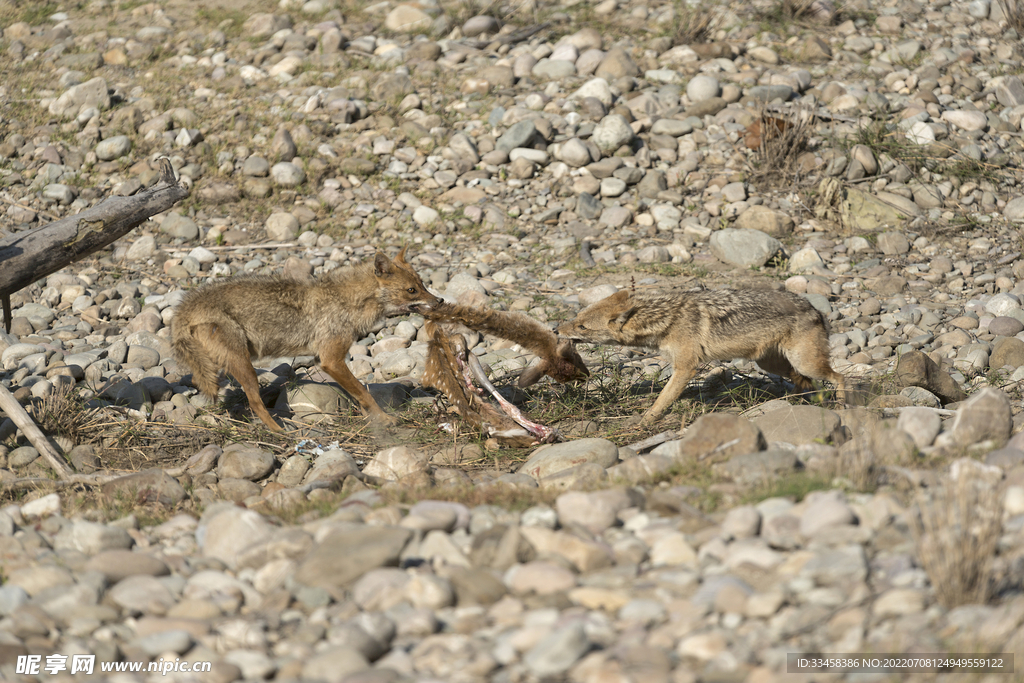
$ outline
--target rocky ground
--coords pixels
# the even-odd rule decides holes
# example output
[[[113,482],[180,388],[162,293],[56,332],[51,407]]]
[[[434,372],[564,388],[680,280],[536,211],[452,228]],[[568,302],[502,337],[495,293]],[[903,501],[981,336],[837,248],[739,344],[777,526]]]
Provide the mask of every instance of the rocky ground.
[[[787,674],[787,653],[1024,653],[1024,442],[1020,384],[1024,379],[1024,271],[1017,222],[1024,219],[1020,13],[1000,2],[880,0],[706,4],[630,1],[415,4],[107,2],[0,6],[0,200],[6,233],[19,233],[158,182],[157,158],[167,156],[191,196],[108,248],[13,295],[13,327],[0,335],[0,378],[84,476],[61,482],[9,419],[0,423],[0,674],[3,680],[164,680],[157,674],[17,673],[18,656],[94,654],[98,661],[210,661],[212,673],[169,673],[171,679],[377,682],[931,680],[931,674]],[[263,429],[236,386],[216,406],[203,401],[169,351],[169,322],[184,291],[202,282],[239,273],[317,274],[404,246],[427,285],[449,299],[513,310],[553,323],[622,287],[762,285],[802,293],[831,320],[833,363],[860,386],[854,407],[791,396],[792,386],[743,360],[706,367],[668,416],[649,429],[637,426],[670,372],[656,353],[583,347],[593,375],[585,386],[512,388],[531,355],[504,340],[467,334],[472,350],[528,416],[559,427],[565,442],[531,449],[503,449],[467,430],[421,382],[426,346],[422,318],[393,319],[351,348],[350,368],[401,421],[390,431],[370,429],[309,358],[268,359],[260,366],[265,399],[292,431],[280,437]],[[1006,681],[1022,675],[953,673],[938,679]]]

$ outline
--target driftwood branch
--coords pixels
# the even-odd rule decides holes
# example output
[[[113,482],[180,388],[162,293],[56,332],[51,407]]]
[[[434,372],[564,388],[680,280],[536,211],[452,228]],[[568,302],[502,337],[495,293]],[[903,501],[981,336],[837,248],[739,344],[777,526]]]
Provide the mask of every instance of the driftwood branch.
[[[512,45],[526,40],[551,26],[551,22],[542,22],[544,23],[535,24],[504,35],[497,36],[491,40],[465,41],[466,45],[475,49],[483,49],[494,42],[504,45]]]
[[[639,453],[652,448],[668,441],[681,437],[681,431],[669,430],[652,436],[637,442],[627,445],[627,447]]]
[[[188,195],[188,189],[176,182],[169,159],[159,159],[161,179],[158,184],[131,197],[110,197],[98,205],[82,212],[28,231],[13,234],[0,240],[0,262],[3,266],[0,278],[0,301],[3,309],[5,330],[10,331],[11,319],[10,295],[15,292],[120,238],[152,216],[167,210]]]
[[[41,431],[29,415],[9,390],[0,385],[0,407],[22,432],[53,470],[63,479],[68,479],[74,474],[60,454]]]
[[[124,476],[123,474],[72,474],[68,478],[59,480],[37,477],[22,478],[2,483],[3,487],[9,490],[26,490],[42,488],[56,488],[60,489],[81,486],[99,486]]]

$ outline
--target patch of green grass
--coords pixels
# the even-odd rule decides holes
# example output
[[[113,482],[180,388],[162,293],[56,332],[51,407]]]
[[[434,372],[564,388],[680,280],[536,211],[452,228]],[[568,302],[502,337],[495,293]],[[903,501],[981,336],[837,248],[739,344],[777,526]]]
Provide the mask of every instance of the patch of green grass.
[[[572,20],[567,22],[554,20],[550,28],[549,39],[553,45],[562,38],[571,34],[580,26],[592,27],[604,36],[614,36],[621,32],[621,27],[617,26],[605,15],[598,15],[594,10],[593,4],[586,2],[582,2],[567,9]],[[564,6],[546,6],[536,11],[535,22],[550,22],[557,15],[567,11]]]
[[[61,11],[61,6],[56,3],[44,2],[46,3],[25,3],[22,7],[18,7],[18,3],[4,3],[4,7],[0,11],[0,19],[5,20],[4,25],[20,21],[35,26],[49,23],[49,17],[55,13]]]
[[[864,145],[870,149],[877,160],[882,154],[886,155],[898,163],[904,163],[916,173],[928,163],[933,161],[928,155],[925,147],[911,143],[905,137],[898,129],[889,126],[883,119],[864,126],[858,127],[852,136],[834,140],[836,146],[848,153],[853,146],[860,144]]]
[[[200,5],[196,11],[196,21],[205,26],[215,25],[228,37],[237,37],[241,35],[243,25],[246,19],[246,14],[240,10],[223,7]]]
[[[396,196],[404,191],[402,179],[392,175],[384,175],[383,169],[379,172],[373,173],[364,179],[364,184],[368,183],[373,187],[380,189],[387,189],[393,192]]]
[[[66,502],[64,512],[69,518],[87,511],[89,515],[104,521],[113,521],[134,515],[140,527],[149,527],[158,525],[166,521],[179,510],[156,503],[145,502],[142,492],[119,490],[115,495],[107,496],[89,491],[75,493],[65,497]]]
[[[644,486],[651,486],[654,490],[679,486],[692,487],[698,491],[695,496],[689,498],[686,502],[702,513],[710,514],[735,503],[727,498],[721,491],[715,489],[715,485],[722,483],[721,478],[716,475],[708,462],[695,460],[678,461],[666,471],[654,474],[643,481]],[[620,480],[612,483],[622,485],[633,485],[630,481]]]
[[[146,4],[145,0],[125,0],[116,4],[116,7],[118,12],[130,12],[130,11]]]
[[[451,26],[461,26],[473,16],[488,16],[497,19],[501,25],[511,22],[515,3],[506,3],[499,0],[445,0],[439,3],[442,14],[448,18]]]
[[[714,369],[707,373],[699,373],[697,381],[684,391],[684,396],[689,392],[696,392],[703,403],[714,406],[716,410],[738,411],[740,412],[752,409],[761,404],[779,398],[777,391],[766,389],[775,381],[759,375],[747,375],[731,367]]]
[[[831,477],[820,473],[806,472],[796,472],[779,477],[774,478],[754,487],[744,495],[743,500],[744,504],[754,504],[770,498],[788,498],[799,504],[810,492],[833,489]]]
[[[1006,174],[999,173],[998,167],[965,156],[958,156],[952,161],[940,164],[936,170],[943,175],[950,178],[957,178],[963,182],[972,181],[978,183],[985,181],[1000,183],[1006,179]]]
[[[624,371],[622,363],[610,358],[610,353],[602,350],[601,360],[590,363],[593,372],[586,382],[573,385],[541,384],[531,391],[531,399],[527,406],[529,413],[544,424],[557,424],[564,421],[583,421],[592,420],[608,424],[609,433],[615,430],[617,421],[640,414],[648,407],[650,388],[644,386],[644,378],[638,373],[628,373]]]
[[[984,378],[985,381],[988,385],[1001,390],[1009,392],[1012,397],[1020,392],[1017,388],[1017,383],[1011,379],[1010,375],[1004,370],[1000,368],[990,368]]]
[[[771,4],[755,12],[762,31],[776,33],[783,35],[795,35],[806,23],[812,19],[811,8],[814,0],[777,0]]]
[[[874,25],[878,17],[877,13],[863,6],[857,7],[847,4],[843,4],[840,8],[838,14],[840,21],[850,20],[855,22],[862,19],[870,25]]]

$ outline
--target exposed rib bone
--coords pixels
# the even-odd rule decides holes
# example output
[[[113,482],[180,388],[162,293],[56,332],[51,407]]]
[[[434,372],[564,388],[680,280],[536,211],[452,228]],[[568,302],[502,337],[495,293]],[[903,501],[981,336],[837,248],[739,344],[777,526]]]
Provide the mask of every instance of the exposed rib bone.
[[[478,359],[472,354],[467,355],[469,367],[472,371],[474,378],[494,397],[505,412],[514,420],[521,425],[529,432],[538,437],[540,443],[546,443],[559,439],[560,435],[556,428],[545,426],[527,419],[518,408],[501,396],[487,377]]]

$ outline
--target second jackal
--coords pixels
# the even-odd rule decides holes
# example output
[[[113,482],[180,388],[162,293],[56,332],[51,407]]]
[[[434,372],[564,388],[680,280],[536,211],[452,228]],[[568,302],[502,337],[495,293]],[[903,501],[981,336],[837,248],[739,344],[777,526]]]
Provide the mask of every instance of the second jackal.
[[[662,293],[621,291],[582,310],[575,319],[560,326],[557,332],[575,341],[658,349],[672,361],[673,374],[652,407],[643,415],[642,423],[650,423],[663,414],[678,397],[703,363],[714,360],[752,359],[766,372],[790,378],[800,391],[813,390],[812,378],[835,383],[839,402],[845,401],[845,378],[831,367],[829,351],[829,326],[826,318],[804,298],[794,293],[764,289],[718,290],[696,289]]]
[[[193,384],[210,398],[217,398],[220,371],[225,370],[241,384],[253,411],[271,430],[282,431],[260,399],[258,379],[251,358],[315,354],[324,370],[359,403],[365,415],[391,424],[395,419],[385,413],[344,363],[350,346],[386,317],[428,310],[442,301],[426,290],[419,276],[404,259],[404,248],[394,261],[379,251],[371,263],[335,269],[312,281],[304,282],[276,276],[243,276],[209,284],[188,293],[178,307],[171,324],[175,357],[193,371]]]

